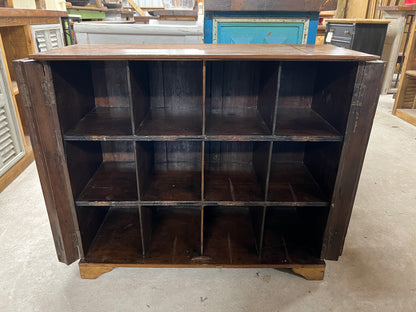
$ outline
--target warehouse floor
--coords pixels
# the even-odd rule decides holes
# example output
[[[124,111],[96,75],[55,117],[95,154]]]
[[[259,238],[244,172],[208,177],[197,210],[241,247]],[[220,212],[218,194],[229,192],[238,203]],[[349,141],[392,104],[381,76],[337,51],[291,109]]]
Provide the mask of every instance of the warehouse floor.
[[[34,163],[10,185],[0,196],[0,311],[163,311],[390,311],[416,311],[416,128],[390,114],[393,103],[391,96],[382,96],[376,116],[343,255],[338,262],[328,262],[324,281],[308,281],[289,272],[270,269],[117,269],[94,280],[80,280],[77,264],[67,266],[57,261],[36,168]]]

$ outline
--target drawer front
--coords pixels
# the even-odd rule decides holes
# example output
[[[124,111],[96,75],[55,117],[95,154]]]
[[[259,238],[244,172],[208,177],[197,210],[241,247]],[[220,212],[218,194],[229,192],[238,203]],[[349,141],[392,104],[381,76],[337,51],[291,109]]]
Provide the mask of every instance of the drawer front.
[[[327,28],[328,30],[333,32],[333,36],[339,38],[348,39],[352,39],[353,35],[355,32],[355,26],[351,24],[334,24],[328,23]]]
[[[350,49],[352,48],[353,40],[355,33],[355,26],[351,24],[334,24],[328,23],[326,28],[325,43],[328,44],[332,44],[336,46]]]

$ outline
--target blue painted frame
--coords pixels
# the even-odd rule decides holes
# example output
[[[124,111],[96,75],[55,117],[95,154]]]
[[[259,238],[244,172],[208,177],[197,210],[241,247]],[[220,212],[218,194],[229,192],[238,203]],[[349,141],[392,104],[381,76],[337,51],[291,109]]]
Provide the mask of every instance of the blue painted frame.
[[[250,11],[238,12],[223,12],[205,11],[204,32],[204,42],[209,44],[213,42],[213,18],[224,17],[257,18],[309,18],[309,26],[308,31],[307,44],[315,44],[319,20],[319,12],[254,12]]]

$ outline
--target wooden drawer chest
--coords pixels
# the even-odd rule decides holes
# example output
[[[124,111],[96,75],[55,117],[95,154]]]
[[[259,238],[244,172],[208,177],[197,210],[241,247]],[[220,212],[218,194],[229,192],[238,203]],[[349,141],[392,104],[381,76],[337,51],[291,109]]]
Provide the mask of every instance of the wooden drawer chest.
[[[82,278],[94,278],[117,267],[257,267],[290,268],[309,279],[323,279],[326,259],[336,260],[341,254],[378,98],[385,64],[373,56],[332,46],[260,45],[78,45],[32,55],[32,59],[21,60],[14,63],[34,146],[35,155],[59,260],[68,264],[78,259]]]

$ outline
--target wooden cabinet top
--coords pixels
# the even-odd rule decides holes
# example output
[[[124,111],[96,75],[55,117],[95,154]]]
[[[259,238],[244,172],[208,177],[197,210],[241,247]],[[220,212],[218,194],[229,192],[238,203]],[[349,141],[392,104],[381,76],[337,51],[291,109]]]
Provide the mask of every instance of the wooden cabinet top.
[[[308,60],[325,61],[329,60],[340,61],[366,61],[379,59],[378,56],[372,55],[337,47],[330,45],[229,45],[193,44],[188,45],[160,44],[151,44],[147,45],[135,44],[108,44],[104,45],[100,44],[90,45],[75,45],[30,55],[33,59],[40,60],[150,60],[155,59],[160,60],[167,59],[190,60],[188,59],[203,60],[230,59],[259,60]]]
[[[205,10],[208,11],[316,11],[335,10],[337,7],[337,0],[280,0],[279,1],[273,0],[255,1],[257,0],[205,0]]]
[[[355,18],[357,19],[351,18],[353,19],[327,19],[326,22],[333,23],[341,23],[345,24],[345,23],[364,24],[389,24],[390,22],[390,20],[384,19],[363,19]]]
[[[0,18],[8,17],[6,18],[15,17],[59,17],[66,16],[68,15],[66,11],[48,10],[23,9],[4,8],[0,8]]]

